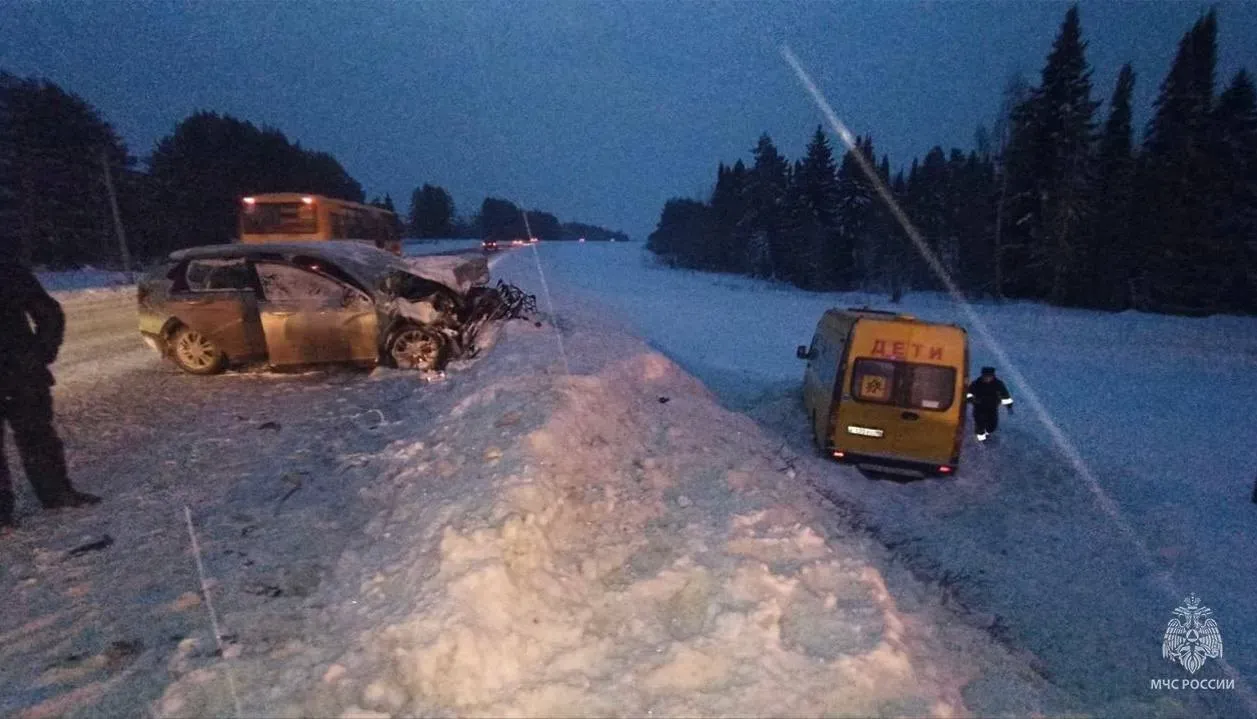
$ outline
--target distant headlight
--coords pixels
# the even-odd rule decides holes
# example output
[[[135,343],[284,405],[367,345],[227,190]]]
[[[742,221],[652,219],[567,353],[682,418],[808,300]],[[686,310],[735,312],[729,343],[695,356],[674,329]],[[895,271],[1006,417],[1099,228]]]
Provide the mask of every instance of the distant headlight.
[[[884,431],[880,429],[857,426],[851,425],[846,428],[848,433],[856,435],[880,438],[884,436]]]

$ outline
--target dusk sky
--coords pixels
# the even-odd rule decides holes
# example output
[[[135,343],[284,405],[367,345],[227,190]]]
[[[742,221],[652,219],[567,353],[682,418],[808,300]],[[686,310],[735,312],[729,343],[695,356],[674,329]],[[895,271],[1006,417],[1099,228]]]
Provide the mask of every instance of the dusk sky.
[[[571,219],[601,224],[645,240],[669,196],[707,196],[719,161],[746,159],[759,134],[767,130],[790,158],[798,157],[820,117],[778,52],[788,42],[855,133],[873,135],[876,148],[898,168],[936,144],[971,148],[976,125],[993,123],[1004,84],[1018,70],[1034,84],[1068,3],[560,2],[140,2],[0,2],[0,70],[49,78],[95,105],[141,159],[185,116],[202,108],[277,127],[304,146],[333,153],[371,196],[388,192],[404,212],[412,188],[427,181],[449,189],[461,213],[475,211],[486,194],[503,197]],[[1136,104],[1140,134],[1181,35],[1208,5],[1189,2],[1082,2],[1081,14],[1097,99],[1108,100],[1120,65],[1131,60],[1137,73]],[[1257,71],[1257,2],[1219,2],[1219,87],[1241,66]]]

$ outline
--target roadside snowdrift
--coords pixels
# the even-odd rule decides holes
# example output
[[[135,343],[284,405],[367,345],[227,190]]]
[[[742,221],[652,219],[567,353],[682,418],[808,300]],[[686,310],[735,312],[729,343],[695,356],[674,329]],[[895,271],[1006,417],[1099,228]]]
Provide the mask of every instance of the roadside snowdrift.
[[[511,323],[495,351],[457,380],[466,387],[430,399],[443,421],[388,449],[392,463],[366,492],[381,506],[359,547],[346,551],[324,597],[327,608],[307,633],[317,647],[282,663],[244,655],[232,663],[246,713],[329,716],[430,715],[512,716],[605,715],[946,715],[1043,711],[1047,689],[1023,662],[941,607],[938,590],[918,584],[875,543],[847,528],[839,512],[808,491],[749,419],[722,410],[701,384],[662,356],[623,335],[594,330],[565,315],[564,341],[579,375],[560,373],[553,329]],[[158,708],[169,716],[229,711],[222,663],[173,685]]]

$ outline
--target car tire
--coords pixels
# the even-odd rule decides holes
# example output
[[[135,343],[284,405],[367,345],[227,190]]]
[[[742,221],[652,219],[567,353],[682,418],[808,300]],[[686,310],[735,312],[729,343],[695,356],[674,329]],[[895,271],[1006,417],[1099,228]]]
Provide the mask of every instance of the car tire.
[[[190,328],[183,326],[176,330],[170,341],[170,355],[183,372],[198,375],[214,375],[222,372],[226,366],[226,356],[208,337]]]
[[[386,343],[386,356],[390,365],[402,369],[414,369],[424,371],[434,371],[443,369],[449,357],[450,347],[444,336],[431,330],[415,325],[404,325],[393,332]]]

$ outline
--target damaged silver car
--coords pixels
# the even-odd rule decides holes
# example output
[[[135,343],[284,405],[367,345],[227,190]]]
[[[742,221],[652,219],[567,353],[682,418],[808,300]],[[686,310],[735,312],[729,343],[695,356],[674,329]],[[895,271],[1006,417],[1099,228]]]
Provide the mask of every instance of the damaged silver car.
[[[146,343],[187,372],[206,376],[233,366],[262,363],[275,368],[331,363],[378,364],[424,370],[440,370],[452,359],[476,354],[476,334],[488,322],[535,311],[535,300],[510,285],[486,286],[489,271],[483,257],[443,258],[425,266],[421,259],[407,260],[366,245],[346,242],[207,246],[178,251],[142,279],[138,288],[139,330]]]

